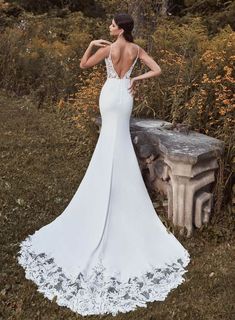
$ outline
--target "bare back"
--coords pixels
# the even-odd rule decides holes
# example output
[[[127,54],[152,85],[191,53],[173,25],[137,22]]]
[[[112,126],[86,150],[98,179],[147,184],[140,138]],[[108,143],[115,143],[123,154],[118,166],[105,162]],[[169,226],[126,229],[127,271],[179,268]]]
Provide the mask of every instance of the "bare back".
[[[135,44],[127,44],[123,46],[117,45],[112,43],[110,46],[109,55],[106,59],[109,59],[117,76],[121,79],[133,68],[135,63],[137,60],[139,52],[139,46]]]

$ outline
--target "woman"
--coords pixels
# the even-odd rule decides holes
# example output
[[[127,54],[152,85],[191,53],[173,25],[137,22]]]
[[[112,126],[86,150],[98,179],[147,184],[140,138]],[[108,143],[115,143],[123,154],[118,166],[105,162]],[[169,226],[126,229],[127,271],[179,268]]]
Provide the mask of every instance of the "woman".
[[[112,21],[110,28],[110,35],[117,38],[114,45],[112,45],[113,49],[113,58],[112,58],[114,70],[116,70],[117,75],[121,78],[126,74],[125,70],[129,70],[136,60],[132,64],[133,56],[137,56],[136,53],[139,49],[139,53],[138,58],[142,60],[151,70],[146,73],[134,78],[130,79],[130,91],[133,96],[134,92],[134,85],[136,81],[160,75],[161,73],[161,69],[157,63],[149,56],[145,50],[140,47],[137,49],[135,44],[133,46],[133,37],[131,33],[134,26],[134,22],[130,15],[124,14],[118,14]],[[100,62],[109,56],[110,50],[109,41],[100,39],[102,40],[94,40],[90,43],[81,60],[80,65],[81,68],[88,68],[92,67]],[[96,51],[97,52],[90,57],[93,46],[103,47]],[[123,25],[124,29],[120,27],[118,27]],[[117,20],[118,24],[114,21]]]
[[[137,306],[146,307],[147,302],[165,299],[170,291],[184,281],[183,275],[190,260],[188,252],[175,237],[172,233],[169,233],[157,215],[153,206],[142,177],[131,139],[129,124],[133,103],[134,85],[137,80],[160,75],[161,70],[157,63],[141,48],[134,43],[132,38],[133,20],[128,14],[117,14],[112,21],[109,33],[118,39],[110,45],[110,41],[100,40],[92,41],[81,60],[80,68],[89,68],[105,59],[107,70],[107,78],[100,93],[99,104],[102,122],[99,138],[86,172],[76,192],[67,207],[56,219],[22,241],[18,261],[25,268],[26,278],[33,280],[38,286],[38,290],[51,300],[55,297],[58,305],[65,306],[82,315],[86,315],[125,312],[135,310]],[[138,58],[151,68],[151,71],[131,79],[131,72]],[[91,57],[92,45],[101,46]]]

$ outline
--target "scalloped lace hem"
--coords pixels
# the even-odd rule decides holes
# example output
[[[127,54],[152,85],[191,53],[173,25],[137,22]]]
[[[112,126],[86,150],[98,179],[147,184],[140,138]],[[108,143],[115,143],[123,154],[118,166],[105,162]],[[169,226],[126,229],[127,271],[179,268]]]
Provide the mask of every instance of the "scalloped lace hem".
[[[44,296],[50,300],[56,297],[56,303],[60,306],[64,306],[69,308],[74,312],[84,316],[89,315],[100,315],[110,313],[114,316],[119,312],[125,313],[134,310],[138,307],[147,307],[147,302],[160,301],[164,301],[170,291],[186,280],[182,277],[187,271],[185,268],[190,261],[190,256],[187,250],[184,251],[184,256],[172,264],[166,264],[166,268],[152,266],[151,270],[148,270],[140,276],[130,278],[125,282],[120,281],[120,273],[117,273],[113,276],[108,276],[106,270],[101,261],[93,270],[93,273],[89,277],[84,275],[80,272],[75,280],[69,279],[63,272],[62,268],[57,265],[52,258],[43,253],[37,255],[33,250],[31,242],[31,235],[19,244],[21,248],[17,257],[18,262],[25,270],[25,277],[35,283],[38,287],[37,291],[41,292]]]

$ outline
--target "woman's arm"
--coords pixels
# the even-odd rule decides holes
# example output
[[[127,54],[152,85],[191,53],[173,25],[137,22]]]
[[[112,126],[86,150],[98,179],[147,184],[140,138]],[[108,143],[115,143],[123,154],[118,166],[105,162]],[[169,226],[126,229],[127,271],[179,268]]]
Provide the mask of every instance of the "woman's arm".
[[[108,44],[112,43],[111,42],[106,40],[101,40],[103,39],[99,40],[95,40],[91,41],[82,58],[81,59],[80,64],[80,68],[82,68],[83,69],[92,67],[102,61],[107,55],[109,50],[108,48]],[[92,55],[91,56],[92,50],[92,48],[95,46],[102,46]]]
[[[91,54],[93,46],[92,42],[91,41],[85,52],[82,58],[81,59],[80,64],[80,68],[84,69],[85,68],[85,64],[89,58]]]
[[[151,70],[145,73],[140,75],[133,78],[133,80],[139,80],[148,78],[156,76],[159,76],[162,72],[160,67],[151,56],[148,55],[146,51],[142,48],[140,46],[139,56],[140,60],[150,68]]]

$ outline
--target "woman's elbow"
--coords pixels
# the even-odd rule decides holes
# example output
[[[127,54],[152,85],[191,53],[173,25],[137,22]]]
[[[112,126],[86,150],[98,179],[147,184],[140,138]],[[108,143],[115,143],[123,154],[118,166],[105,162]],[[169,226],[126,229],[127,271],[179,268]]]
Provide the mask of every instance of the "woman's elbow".
[[[82,63],[80,63],[80,67],[81,69],[85,69],[87,67]]]
[[[155,76],[160,76],[162,73],[162,71],[160,67],[158,69],[153,72],[155,72]]]

